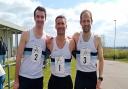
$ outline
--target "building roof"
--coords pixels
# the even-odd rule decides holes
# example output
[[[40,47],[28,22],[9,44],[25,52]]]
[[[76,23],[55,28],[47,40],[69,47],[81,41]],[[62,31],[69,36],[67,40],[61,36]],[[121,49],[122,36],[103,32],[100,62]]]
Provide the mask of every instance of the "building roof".
[[[0,19],[0,30],[8,29],[9,30],[16,31],[20,33],[25,30],[25,28],[12,23],[4,20]]]

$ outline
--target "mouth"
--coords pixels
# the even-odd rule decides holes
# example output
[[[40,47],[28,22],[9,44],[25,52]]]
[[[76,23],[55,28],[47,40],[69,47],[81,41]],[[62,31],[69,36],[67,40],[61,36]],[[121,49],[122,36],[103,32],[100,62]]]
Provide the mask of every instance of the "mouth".
[[[59,28],[57,29],[63,31],[65,29],[63,28]]]
[[[41,21],[36,22],[39,24],[43,24],[45,22]]]

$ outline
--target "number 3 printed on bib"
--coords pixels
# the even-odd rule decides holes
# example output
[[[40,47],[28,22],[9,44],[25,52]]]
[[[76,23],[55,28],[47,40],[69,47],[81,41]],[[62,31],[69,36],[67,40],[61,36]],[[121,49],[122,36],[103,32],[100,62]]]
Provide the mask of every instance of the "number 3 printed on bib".
[[[32,50],[32,54],[31,57],[32,61],[36,62],[41,59],[41,55],[42,53],[41,47],[40,47],[36,45],[35,45]]]
[[[82,65],[86,65],[90,63],[90,56],[91,58],[90,54],[90,50],[88,49],[81,49],[80,52],[80,62]]]
[[[58,57],[55,57],[55,69],[56,73],[64,73],[65,70],[64,65],[64,57],[62,56]]]

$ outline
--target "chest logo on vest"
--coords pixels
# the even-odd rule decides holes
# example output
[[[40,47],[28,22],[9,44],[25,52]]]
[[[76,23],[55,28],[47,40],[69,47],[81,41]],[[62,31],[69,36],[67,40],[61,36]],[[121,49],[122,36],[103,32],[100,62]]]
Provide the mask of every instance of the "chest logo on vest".
[[[64,68],[65,62],[64,57],[62,56],[58,57],[55,57],[55,69],[56,73],[64,73],[65,71],[65,66]]]
[[[90,54],[90,49],[86,48],[84,48],[80,50],[80,62],[82,65],[86,65],[90,63],[90,62],[91,54],[90,56],[91,52]]]
[[[31,60],[35,62],[39,61],[41,58],[42,50],[40,46],[36,45],[34,45],[32,51]]]

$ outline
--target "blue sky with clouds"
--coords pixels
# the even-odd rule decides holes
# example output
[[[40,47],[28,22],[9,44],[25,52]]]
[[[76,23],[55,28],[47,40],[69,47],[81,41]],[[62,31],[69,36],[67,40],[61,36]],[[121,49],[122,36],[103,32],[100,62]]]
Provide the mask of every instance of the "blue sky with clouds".
[[[47,6],[45,7],[56,8],[66,8],[64,9],[68,8],[66,9],[71,8],[79,4],[84,3],[90,3],[91,2],[96,3],[100,3],[111,2],[115,2],[118,0],[53,0],[55,1],[51,0],[33,0],[36,1],[40,1],[42,5]]]
[[[59,8],[57,9],[62,8],[66,8],[64,9],[68,8],[66,9],[74,7],[75,5],[85,2],[97,1],[95,0],[53,0],[55,1],[51,0],[39,0],[43,5],[51,8]]]
[[[34,9],[39,5],[43,6],[46,8],[47,12],[47,19],[45,25],[45,31],[50,35],[56,35],[56,31],[54,25],[54,20],[56,16],[61,14],[66,16],[68,23],[67,21],[68,26],[66,34],[71,36],[74,32],[79,31],[81,31],[81,27],[79,23],[79,16],[82,10],[87,9],[91,11],[93,15],[93,21],[94,19],[92,26],[92,32],[99,35],[103,35],[104,37],[105,42],[105,46],[109,46],[113,47],[114,39],[114,34],[115,28],[114,19],[118,20],[117,21],[116,28],[117,33],[116,40],[116,46],[128,46],[128,41],[127,37],[128,33],[128,11],[127,0],[10,0],[0,0],[0,19],[2,19],[27,28],[31,28],[34,25],[33,14]]]

